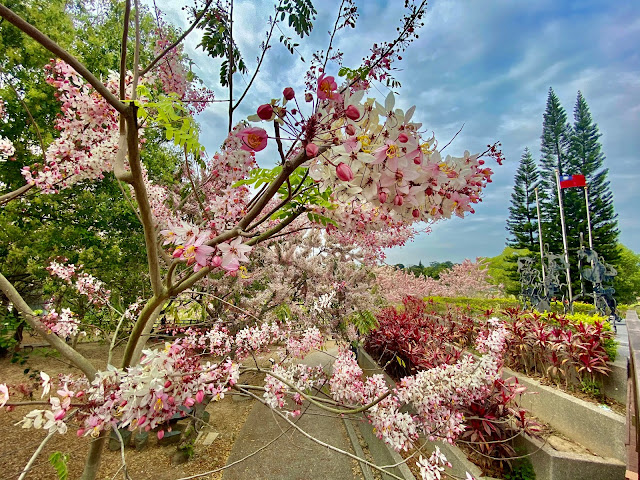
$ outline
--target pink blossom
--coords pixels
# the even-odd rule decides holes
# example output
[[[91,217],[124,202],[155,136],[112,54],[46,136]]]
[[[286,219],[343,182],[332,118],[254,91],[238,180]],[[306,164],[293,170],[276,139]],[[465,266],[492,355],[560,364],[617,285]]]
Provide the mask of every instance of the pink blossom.
[[[345,116],[350,119],[355,121],[359,119],[360,117],[360,113],[357,108],[357,107],[353,105],[349,105],[346,109],[345,112]]]
[[[318,80],[317,95],[320,100],[324,100],[328,99],[332,100],[336,98],[337,84],[333,76],[326,76],[323,74]]]
[[[243,244],[241,237],[237,237],[229,243],[225,243],[218,245],[218,248],[222,254],[222,258],[221,267],[231,273],[239,269],[239,262],[247,262],[248,258],[245,254],[251,252],[252,247]]]
[[[267,146],[267,133],[264,129],[256,127],[251,127],[239,131],[236,135],[244,142],[240,148],[247,151],[261,151]]]
[[[8,388],[6,384],[0,384],[0,408],[4,407],[7,402],[8,402],[9,398],[9,393]]]
[[[273,118],[274,112],[273,108],[271,104],[264,104],[260,106],[259,106],[257,110],[257,114],[261,120],[270,120]]]
[[[346,182],[353,180],[354,176],[353,172],[350,167],[346,164],[342,162],[336,167],[336,174],[339,179]]]
[[[317,145],[313,143],[309,143],[305,148],[306,153],[309,158],[313,158],[317,156],[319,150]]]
[[[294,89],[290,87],[286,87],[283,91],[283,95],[285,99],[289,101],[293,99],[295,95]]]

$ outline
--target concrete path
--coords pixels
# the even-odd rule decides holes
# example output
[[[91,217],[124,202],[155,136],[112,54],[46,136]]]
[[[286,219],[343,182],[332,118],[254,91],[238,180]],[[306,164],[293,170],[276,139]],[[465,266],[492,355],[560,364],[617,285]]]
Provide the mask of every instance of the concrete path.
[[[246,457],[280,436],[280,438],[254,455],[224,471],[223,480],[343,480],[364,478],[356,461],[309,440],[261,403],[256,402],[237,438],[228,460],[227,465]],[[322,441],[354,454],[342,419],[331,416],[312,405],[303,416],[295,420],[302,429]],[[321,352],[315,352],[305,358],[305,363],[312,365],[323,364],[329,369],[333,358]]]

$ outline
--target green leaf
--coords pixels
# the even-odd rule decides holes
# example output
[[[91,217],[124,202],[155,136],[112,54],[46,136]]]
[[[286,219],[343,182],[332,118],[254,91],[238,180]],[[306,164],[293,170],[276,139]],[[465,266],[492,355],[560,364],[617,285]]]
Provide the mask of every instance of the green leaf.
[[[54,452],[49,456],[49,461],[55,469],[59,480],[68,480],[68,470],[67,463],[69,458],[68,454],[60,452]]]

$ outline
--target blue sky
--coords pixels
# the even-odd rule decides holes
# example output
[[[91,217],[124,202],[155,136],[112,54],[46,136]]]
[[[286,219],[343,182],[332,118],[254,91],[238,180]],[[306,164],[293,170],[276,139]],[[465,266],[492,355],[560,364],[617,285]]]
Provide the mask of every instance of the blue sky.
[[[640,28],[640,2],[626,1],[491,0],[476,2],[461,0],[435,0],[430,3],[420,36],[403,55],[396,77],[402,82],[397,103],[402,109],[416,104],[415,118],[445,144],[464,123],[464,129],[449,148],[451,154],[482,151],[488,144],[500,139],[507,160],[502,167],[495,165],[495,175],[474,215],[434,225],[430,234],[423,234],[404,247],[387,251],[387,262],[410,264],[498,255],[504,247],[507,234],[505,226],[515,172],[525,146],[539,159],[542,119],[549,87],[553,87],[572,122],[577,90],[581,90],[598,125],[621,232],[620,242],[640,253],[640,218],[638,210],[640,177]],[[342,32],[336,44],[344,53],[346,66],[357,66],[372,44],[393,38],[403,0],[375,1],[358,1],[360,16],[356,29]],[[255,112],[257,106],[279,96],[288,85],[302,93],[305,65],[276,43],[235,121]],[[238,43],[252,73],[267,26],[266,15],[272,12],[272,1],[236,1],[236,30]],[[307,60],[315,50],[326,48],[329,30],[335,20],[338,0],[314,1],[319,12],[311,37],[301,41],[300,52]],[[198,37],[189,38],[185,47],[198,66],[194,69],[220,99],[229,97],[217,82],[219,64],[196,49]],[[200,116],[206,149],[213,152],[225,136],[226,115],[220,103]],[[184,28],[186,20],[178,5],[164,8],[170,21]],[[257,160],[268,166],[273,151],[260,152]],[[238,75],[234,81],[242,88],[248,79]],[[380,85],[377,97],[383,98],[388,90]]]

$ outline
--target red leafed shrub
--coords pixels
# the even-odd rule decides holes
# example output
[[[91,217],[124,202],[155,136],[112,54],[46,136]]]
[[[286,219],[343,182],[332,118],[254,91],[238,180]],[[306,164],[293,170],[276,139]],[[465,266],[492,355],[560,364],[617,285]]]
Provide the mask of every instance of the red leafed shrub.
[[[503,473],[508,459],[517,456],[511,442],[521,431],[534,436],[539,431],[539,425],[526,416],[526,411],[518,408],[516,400],[526,389],[513,377],[506,380],[500,378],[495,381],[489,394],[484,400],[466,405],[463,409],[466,429],[456,441],[460,444],[467,445],[469,457],[487,473]]]
[[[511,312],[507,327],[511,332],[507,344],[505,359],[508,366],[517,370],[546,377],[553,382],[568,385],[572,380],[583,381],[594,381],[597,375],[607,375],[610,370],[607,364],[609,358],[607,347],[612,341],[613,333],[605,330],[602,322],[596,322],[592,324],[581,322],[574,324],[561,315],[552,314],[547,317],[520,312]]]
[[[441,364],[451,364],[457,361],[473,330],[473,320],[467,316],[461,315],[457,318],[450,312],[443,314],[427,311],[427,304],[421,299],[406,297],[401,308],[387,307],[377,315],[378,327],[369,334],[365,342],[365,348],[389,374],[397,379]]]

